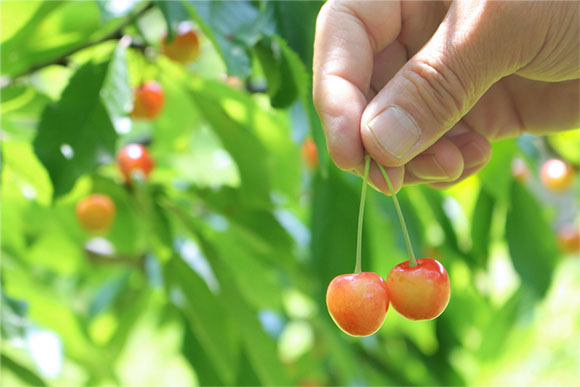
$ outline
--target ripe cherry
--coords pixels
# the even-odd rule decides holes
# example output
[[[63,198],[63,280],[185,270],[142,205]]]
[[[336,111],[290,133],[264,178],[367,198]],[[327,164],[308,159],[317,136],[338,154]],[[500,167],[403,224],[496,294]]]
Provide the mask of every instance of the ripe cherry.
[[[146,148],[139,144],[129,144],[120,150],[117,156],[117,162],[120,170],[124,177],[126,182],[130,183],[132,180],[133,173],[141,173],[146,178],[154,168],[154,162]]]
[[[76,215],[79,222],[86,231],[97,234],[103,234],[107,232],[112,224],[115,216],[115,207],[114,203],[109,196],[102,194],[93,194],[79,201],[76,206]]]
[[[194,61],[199,56],[200,48],[200,38],[198,32],[195,31],[191,23],[185,22],[179,25],[175,37],[171,42],[167,41],[167,36],[164,36],[161,42],[161,50],[166,56],[176,62],[186,65]]]
[[[154,81],[149,81],[143,83],[135,89],[134,98],[133,110],[130,115],[134,118],[142,119],[153,120],[160,114],[163,108],[165,98],[163,89],[160,84]]]
[[[244,80],[241,78],[236,76],[224,74],[220,74],[220,81],[232,88],[235,89],[239,90],[243,90],[245,85],[244,84]]]
[[[448,304],[450,297],[450,283],[448,275],[443,265],[434,259],[428,258],[417,259],[417,266],[409,267],[409,262],[407,261],[395,266],[388,275],[386,281],[392,306],[402,315],[407,318],[413,320],[429,320],[438,317],[444,310]]]
[[[560,192],[568,190],[572,186],[574,177],[574,172],[571,165],[564,161],[557,159],[549,159],[542,164],[540,171],[540,178],[545,187],[554,192]]]
[[[317,168],[319,163],[318,157],[318,153],[316,145],[312,138],[307,137],[303,143],[301,148],[301,152],[302,158],[310,170],[313,170]]]
[[[511,165],[512,176],[517,180],[523,183],[527,182],[530,176],[530,171],[525,161],[520,158],[513,158]]]
[[[327,308],[334,322],[346,333],[353,336],[368,336],[376,332],[383,325],[389,305],[389,295],[386,284],[382,277],[375,273],[369,272],[363,272],[356,274],[346,274],[335,277],[328,286],[326,297]]]
[[[580,253],[580,230],[576,226],[572,225],[568,225],[563,227],[559,230],[557,235],[559,244],[562,250],[566,253]]]

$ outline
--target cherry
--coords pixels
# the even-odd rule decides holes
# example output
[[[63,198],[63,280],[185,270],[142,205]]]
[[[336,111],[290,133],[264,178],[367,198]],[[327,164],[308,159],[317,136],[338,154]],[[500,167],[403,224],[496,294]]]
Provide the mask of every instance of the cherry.
[[[313,170],[317,168],[319,163],[318,157],[318,153],[316,145],[312,138],[307,137],[303,143],[301,148],[301,152],[302,158],[310,170]]]
[[[161,50],[167,57],[176,62],[186,65],[194,61],[199,56],[200,48],[200,39],[198,34],[190,23],[184,22],[179,25],[177,33],[174,39],[168,43],[167,36],[164,36],[161,42]]]
[[[568,225],[561,228],[558,232],[558,241],[561,248],[565,253],[576,253],[580,252],[580,230],[573,225]]]
[[[560,192],[568,190],[572,186],[574,177],[574,172],[570,164],[564,161],[557,159],[549,159],[543,163],[540,169],[540,178],[545,187],[554,192]]]
[[[511,165],[512,176],[516,179],[523,183],[527,182],[530,176],[530,171],[525,161],[520,158],[513,158]]]
[[[105,233],[108,231],[113,222],[115,214],[115,207],[114,203],[109,196],[102,194],[93,194],[79,201],[76,206],[76,215],[79,222],[84,229],[89,232],[98,234]]]
[[[129,144],[121,149],[117,155],[117,162],[120,170],[124,177],[126,182],[130,183],[134,173],[141,173],[146,178],[154,168],[154,162],[146,148],[139,144]]]
[[[334,322],[347,334],[358,337],[372,335],[383,325],[389,305],[389,295],[386,284],[382,277],[375,273],[369,272],[362,272],[357,274],[346,274],[335,277],[328,286],[326,297],[327,308]]]
[[[221,82],[234,89],[241,90],[243,90],[245,85],[243,79],[239,77],[233,75],[221,74],[220,77]]]
[[[130,115],[134,118],[142,119],[153,120],[160,114],[163,108],[165,98],[163,89],[160,84],[154,81],[149,81],[143,83],[135,89],[134,98],[133,110]]]
[[[429,320],[438,317],[445,309],[449,302],[450,296],[450,283],[448,275],[443,265],[434,259],[428,258],[421,258],[416,260],[418,265],[411,267],[408,260],[394,267],[388,275],[386,281],[392,306],[402,315],[407,318],[413,320]]]

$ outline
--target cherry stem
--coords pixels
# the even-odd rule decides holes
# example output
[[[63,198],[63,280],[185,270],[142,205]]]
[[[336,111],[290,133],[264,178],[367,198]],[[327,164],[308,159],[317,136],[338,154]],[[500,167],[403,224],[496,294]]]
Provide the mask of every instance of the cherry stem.
[[[403,215],[401,208],[391,181],[382,165],[378,163],[377,164],[383,175],[391,193],[395,208],[400,222],[407,248],[410,260],[409,261],[409,267],[413,267],[417,266],[417,263],[406,224]]]
[[[365,166],[363,182],[361,193],[361,197],[360,202],[358,219],[357,240],[356,260],[355,271],[356,274],[361,273],[362,269],[361,261],[362,251],[362,230],[364,214],[364,209],[366,196],[367,184],[370,166],[370,156],[365,154]]]

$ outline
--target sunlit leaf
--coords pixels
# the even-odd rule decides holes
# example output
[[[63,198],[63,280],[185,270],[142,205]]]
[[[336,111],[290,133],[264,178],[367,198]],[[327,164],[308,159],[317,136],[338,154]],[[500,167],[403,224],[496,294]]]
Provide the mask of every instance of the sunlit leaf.
[[[515,269],[521,277],[525,286],[531,289],[539,296],[543,296],[549,287],[553,270],[560,255],[554,233],[544,215],[541,206],[527,189],[518,182],[514,181],[511,191],[512,198],[511,207],[508,213],[506,223],[506,236],[511,256]]]

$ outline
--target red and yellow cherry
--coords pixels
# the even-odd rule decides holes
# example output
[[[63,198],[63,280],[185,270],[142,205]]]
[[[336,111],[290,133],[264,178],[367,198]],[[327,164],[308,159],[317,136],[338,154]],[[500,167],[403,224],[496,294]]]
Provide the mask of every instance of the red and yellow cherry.
[[[233,75],[221,74],[220,77],[221,82],[222,82],[232,88],[239,90],[243,90],[244,88],[244,80],[241,78]]]
[[[511,165],[512,176],[517,180],[523,183],[527,182],[531,174],[529,169],[525,161],[520,158],[513,158]]]
[[[133,108],[132,112],[130,113],[131,117],[140,119],[153,120],[160,114],[163,108],[165,99],[164,92],[160,84],[154,81],[149,81],[143,83],[135,89],[134,95]]]
[[[155,164],[148,151],[143,145],[137,144],[129,144],[120,150],[117,155],[117,160],[118,166],[126,181],[129,184],[132,180],[133,174],[137,173],[142,174],[145,179],[154,168]]]
[[[389,294],[384,279],[376,273],[368,272],[362,272],[357,274],[346,274],[335,277],[329,284],[326,295],[327,308],[332,318],[339,328],[349,335],[360,337],[372,335],[383,325],[389,305]]]
[[[580,230],[576,226],[572,225],[568,225],[563,227],[559,230],[557,235],[559,244],[562,250],[566,253],[576,253],[580,252]]]
[[[429,320],[438,317],[445,309],[449,303],[450,295],[450,283],[448,275],[443,265],[434,259],[428,258],[417,259],[417,266],[410,267],[408,261],[402,263],[394,267],[388,275],[386,280],[391,304],[396,311],[405,317],[412,320]]]
[[[109,196],[102,194],[93,194],[79,201],[76,206],[76,213],[77,219],[83,228],[90,233],[103,234],[107,232],[113,223],[115,215],[115,207],[114,203]]]
[[[191,23],[183,22],[178,27],[175,38],[171,41],[167,41],[167,36],[164,36],[161,42],[161,49],[164,55],[165,55],[172,60],[181,64],[186,65],[194,61],[199,56],[200,48],[200,38],[198,32],[195,31]]]
[[[571,165],[564,161],[557,159],[549,159],[543,163],[540,169],[540,177],[544,186],[550,190],[556,192],[560,192],[568,190],[572,186],[574,177],[574,172]]]
[[[313,170],[317,168],[319,163],[318,156],[317,148],[315,143],[311,137],[307,137],[303,143],[301,149],[301,154],[303,160],[310,170]]]

